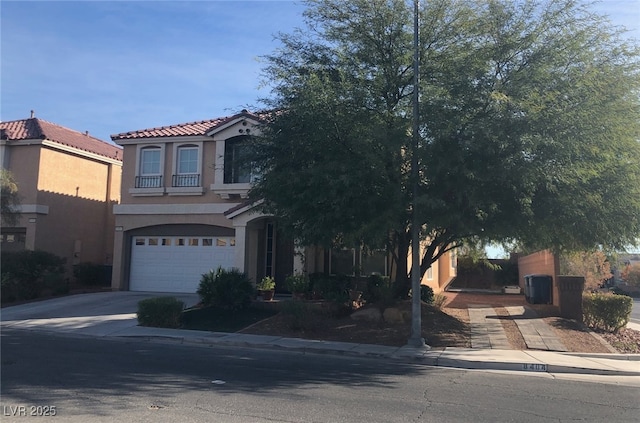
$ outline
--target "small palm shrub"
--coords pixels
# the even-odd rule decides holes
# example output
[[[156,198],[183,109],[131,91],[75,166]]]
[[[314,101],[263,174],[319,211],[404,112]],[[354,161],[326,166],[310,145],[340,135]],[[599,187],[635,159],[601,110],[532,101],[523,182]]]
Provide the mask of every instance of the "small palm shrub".
[[[202,303],[206,306],[214,306],[230,310],[239,310],[247,308],[251,303],[251,301],[254,296],[254,288],[249,278],[237,269],[228,270],[218,267],[217,271],[212,270],[202,275],[197,293],[200,297]]]
[[[174,297],[154,297],[139,301],[137,315],[138,323],[142,326],[170,328],[176,328],[180,327],[180,320],[185,304]]]

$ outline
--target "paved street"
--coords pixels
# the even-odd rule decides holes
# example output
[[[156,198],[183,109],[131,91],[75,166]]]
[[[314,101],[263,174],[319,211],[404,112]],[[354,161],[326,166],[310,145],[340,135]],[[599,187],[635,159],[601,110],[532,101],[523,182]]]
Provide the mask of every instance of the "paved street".
[[[2,332],[2,410],[7,414],[22,407],[55,406],[57,416],[53,418],[14,418],[4,415],[2,421],[106,422],[311,422],[537,422],[636,422],[640,411],[638,387],[591,383],[595,376],[585,376],[585,381],[561,380],[549,374],[496,373],[445,369],[394,361],[233,348],[201,348],[189,346],[54,335],[8,329]]]
[[[640,325],[640,299],[634,297],[633,302],[632,312],[631,314],[630,321],[635,324]]]

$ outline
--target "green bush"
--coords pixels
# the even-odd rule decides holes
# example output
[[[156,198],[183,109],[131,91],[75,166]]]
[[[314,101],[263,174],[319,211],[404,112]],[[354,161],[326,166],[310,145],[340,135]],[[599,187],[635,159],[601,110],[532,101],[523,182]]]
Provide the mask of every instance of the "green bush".
[[[185,305],[174,297],[154,297],[139,301],[138,306],[137,317],[139,325],[144,326],[168,328],[176,328],[180,327],[180,318]]]
[[[17,300],[17,293],[19,284],[15,278],[11,274],[2,272],[1,276],[0,287],[0,298],[3,303],[7,303],[12,302]]]
[[[214,306],[230,310],[239,310],[244,309],[250,305],[252,299],[255,295],[254,287],[248,277],[237,269],[227,270],[219,267],[215,272],[212,270],[202,276],[197,292],[205,306]]]
[[[363,296],[366,302],[376,304],[382,310],[394,304],[396,299],[393,285],[388,277],[377,275],[370,275],[367,280],[367,284]]]
[[[310,282],[309,277],[303,274],[298,274],[294,275],[289,275],[285,280],[286,288],[293,293],[304,293],[309,291],[310,287]]]
[[[42,294],[45,289],[57,290],[66,283],[64,279],[65,269],[64,270],[65,259],[44,251],[33,251],[25,250],[16,252],[2,252],[1,259],[2,267],[1,271],[2,277],[2,301],[30,299],[36,298]]]
[[[588,293],[583,295],[583,322],[588,326],[592,328],[615,333],[621,328],[625,327],[629,320],[632,308],[633,302],[632,298],[626,296],[601,293]]]
[[[422,301],[428,304],[433,304],[434,300],[434,293],[433,289],[429,286],[425,285],[421,285],[420,288],[420,297]]]
[[[256,289],[262,291],[270,291],[275,289],[275,282],[274,278],[269,276],[266,276],[262,278],[262,280],[256,285]]]
[[[78,284],[85,286],[109,286],[111,277],[109,269],[109,266],[100,265],[89,262],[84,262],[73,266],[73,274]]]
[[[324,299],[333,302],[345,302],[349,300],[348,289],[353,286],[353,278],[348,276],[340,275],[330,275],[318,272],[310,274],[308,278],[313,291],[319,292]]]

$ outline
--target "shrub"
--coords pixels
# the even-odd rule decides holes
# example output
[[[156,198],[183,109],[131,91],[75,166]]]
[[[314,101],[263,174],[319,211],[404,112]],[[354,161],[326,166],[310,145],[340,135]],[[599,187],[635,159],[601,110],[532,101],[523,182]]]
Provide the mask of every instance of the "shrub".
[[[2,277],[3,295],[7,294],[8,298],[13,298],[13,300],[32,299],[41,295],[43,290],[52,288],[53,281],[62,281],[61,285],[64,281],[65,268],[64,270],[65,259],[44,251],[32,251],[27,250],[15,252],[3,252],[1,256],[2,267],[1,271]]]
[[[434,300],[434,293],[433,289],[429,286],[425,285],[421,285],[420,288],[420,297],[422,301],[428,304],[433,304]]]
[[[588,326],[592,328],[615,333],[621,328],[625,327],[629,320],[633,303],[633,300],[629,297],[620,295],[597,293],[583,294],[583,322]]]
[[[154,297],[139,301],[137,315],[138,323],[142,326],[169,328],[176,328],[180,327],[180,320],[182,312],[184,308],[184,303],[178,300],[174,297]]]
[[[367,286],[365,292],[363,293],[363,297],[367,302],[376,304],[382,310],[394,304],[395,302],[395,294],[393,285],[388,277],[384,277],[380,275],[370,275],[367,281]]]
[[[252,284],[248,277],[237,269],[227,270],[219,267],[215,272],[212,270],[202,276],[197,293],[200,297],[204,306],[214,306],[230,310],[237,310],[244,309],[249,306],[254,295],[254,289]]]
[[[78,284],[85,286],[108,286],[110,283],[110,275],[109,266],[100,265],[89,262],[84,262],[73,266],[73,274]]]
[[[628,284],[636,287],[640,287],[640,264],[636,264],[632,266],[629,266],[623,271],[622,276],[623,280]]]
[[[286,278],[285,283],[288,290],[294,293],[303,293],[309,291],[310,285],[310,281],[307,275],[301,274],[297,274],[295,275],[291,275]]]
[[[438,293],[434,295],[433,302],[433,306],[438,309],[442,309],[445,304],[447,300],[447,298],[444,294],[440,293]]]
[[[15,278],[9,273],[4,273],[4,271],[1,275],[0,288],[0,298],[3,304],[4,303],[12,302],[17,300],[17,294],[18,284]]]
[[[312,330],[316,328],[317,319],[318,317],[309,304],[304,302],[287,300],[281,304],[281,311],[286,318],[290,329],[297,330]]]
[[[269,276],[266,276],[262,278],[262,280],[256,285],[256,289],[260,290],[261,291],[270,291],[275,289],[275,282],[274,278]]]

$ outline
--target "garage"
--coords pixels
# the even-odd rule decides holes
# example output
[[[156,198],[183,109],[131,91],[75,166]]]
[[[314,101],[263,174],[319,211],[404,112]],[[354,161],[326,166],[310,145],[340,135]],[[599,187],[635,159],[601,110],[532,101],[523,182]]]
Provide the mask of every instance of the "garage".
[[[132,239],[130,269],[129,288],[132,291],[170,292],[181,293],[196,293],[202,274],[221,266],[228,269],[234,267],[235,238],[231,236],[213,236],[206,237],[184,236],[134,236]]]

